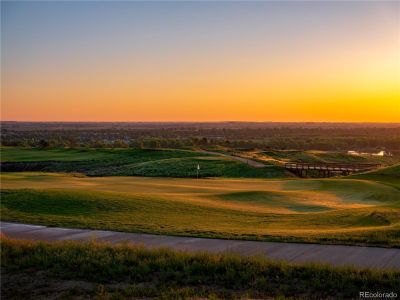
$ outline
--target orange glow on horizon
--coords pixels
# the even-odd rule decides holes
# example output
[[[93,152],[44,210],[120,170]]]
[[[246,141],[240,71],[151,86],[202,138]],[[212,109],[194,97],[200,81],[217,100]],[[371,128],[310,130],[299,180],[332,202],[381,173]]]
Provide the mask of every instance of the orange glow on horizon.
[[[331,4],[292,4],[319,6],[317,11],[331,17],[327,20],[319,16],[312,22],[295,13],[281,24],[279,19],[268,25],[263,16],[256,18],[259,9],[252,10],[249,19],[243,19],[241,25],[229,32],[236,22],[223,24],[218,14],[214,15],[203,12],[209,22],[191,24],[192,20],[177,16],[177,27],[168,28],[175,23],[168,19],[159,28],[145,18],[135,35],[131,32],[132,28],[115,20],[100,31],[97,23],[93,28],[84,14],[80,22],[86,26],[73,31],[68,18],[56,29],[67,30],[63,35],[56,30],[47,32],[50,38],[36,41],[29,34],[19,37],[20,31],[6,36],[4,60],[2,56],[1,120],[26,121],[265,121],[300,122],[304,121],[329,122],[400,122],[400,25],[400,4]],[[354,11],[367,15],[364,20],[355,22],[346,12],[347,6],[355,5]],[[280,11],[273,3],[255,3],[251,5],[270,6]],[[27,49],[20,45],[31,45],[37,50]],[[42,34],[43,27],[30,34]],[[40,4],[5,4],[5,6],[20,5],[38,5]],[[124,3],[130,7],[137,8],[135,3]],[[231,8],[229,14],[241,13]],[[116,15],[121,16],[124,10],[117,10]],[[322,5],[331,5],[325,12]],[[175,32],[186,24],[181,33]],[[202,22],[199,17],[192,22]]]

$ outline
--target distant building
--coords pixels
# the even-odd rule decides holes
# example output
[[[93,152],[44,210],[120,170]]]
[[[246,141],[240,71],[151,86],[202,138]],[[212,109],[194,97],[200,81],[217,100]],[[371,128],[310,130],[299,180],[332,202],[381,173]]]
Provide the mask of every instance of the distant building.
[[[388,156],[392,156],[392,154],[383,150],[377,153],[373,153],[361,152],[351,150],[346,152],[348,153],[346,154],[360,156],[360,155],[367,156],[381,156],[379,157]]]

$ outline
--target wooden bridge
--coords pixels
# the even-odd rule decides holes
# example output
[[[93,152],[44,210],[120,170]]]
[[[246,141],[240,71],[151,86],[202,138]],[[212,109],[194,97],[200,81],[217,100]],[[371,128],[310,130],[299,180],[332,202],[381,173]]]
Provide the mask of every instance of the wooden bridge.
[[[311,172],[319,177],[329,177],[337,175],[348,175],[355,172],[365,171],[370,170],[376,168],[380,166],[379,164],[365,164],[343,163],[312,163],[294,162],[285,163],[285,169],[289,170],[295,173],[301,177],[307,177]]]

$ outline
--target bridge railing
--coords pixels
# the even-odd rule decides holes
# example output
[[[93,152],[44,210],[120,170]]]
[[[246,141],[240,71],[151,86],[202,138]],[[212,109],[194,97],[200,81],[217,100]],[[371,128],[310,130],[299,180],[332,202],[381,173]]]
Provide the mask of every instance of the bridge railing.
[[[377,164],[362,164],[340,163],[309,163],[293,162],[289,162],[284,164],[286,169],[297,170],[317,170],[340,171],[356,171],[367,170],[379,167],[381,165]]]

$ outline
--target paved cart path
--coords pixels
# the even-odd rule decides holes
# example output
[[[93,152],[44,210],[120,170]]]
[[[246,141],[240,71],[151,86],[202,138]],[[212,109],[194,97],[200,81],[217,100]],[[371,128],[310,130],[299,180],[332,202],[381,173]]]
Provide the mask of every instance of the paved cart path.
[[[12,238],[49,241],[63,241],[67,240],[82,241],[95,240],[113,243],[118,243],[127,241],[142,245],[149,248],[167,247],[177,250],[183,250],[192,252],[201,251],[206,251],[215,253],[230,252],[242,255],[262,255],[275,260],[283,260],[294,263],[313,262],[319,262],[331,264],[336,266],[345,265],[353,265],[357,267],[368,267],[378,269],[393,269],[400,270],[400,249],[335,245],[304,244],[250,241],[231,240],[185,237],[168,236],[147,234],[119,232],[98,230],[61,228],[5,222],[1,222],[1,232]]]

